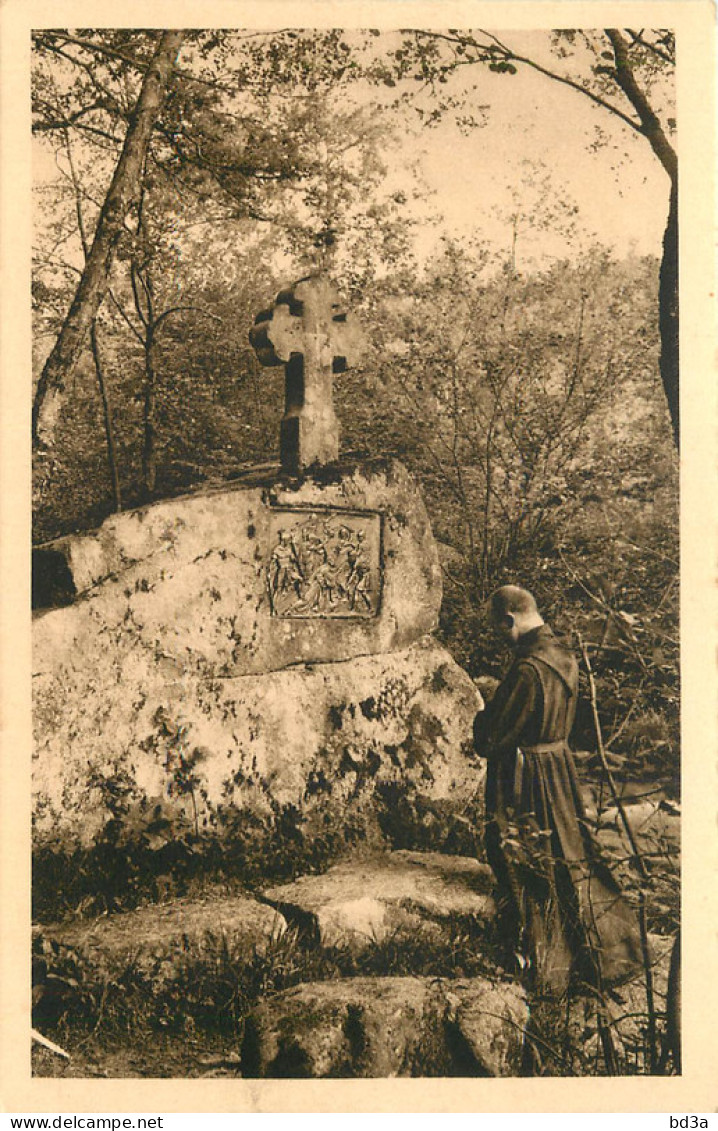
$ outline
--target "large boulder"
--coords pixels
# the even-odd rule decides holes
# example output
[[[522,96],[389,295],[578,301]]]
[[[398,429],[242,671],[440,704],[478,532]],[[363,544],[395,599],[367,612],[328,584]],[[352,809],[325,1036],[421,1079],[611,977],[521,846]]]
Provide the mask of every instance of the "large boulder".
[[[431,637],[400,651],[330,664],[300,665],[270,674],[221,679],[191,669],[183,673],[163,664],[150,649],[140,648],[121,656],[99,627],[97,647],[85,658],[74,655],[72,669],[56,664],[53,646],[47,638],[35,654],[38,671],[35,690],[34,818],[37,843],[66,831],[88,846],[116,812],[138,804],[150,811],[158,802],[170,802],[199,833],[215,827],[229,810],[248,808],[260,814],[291,804],[302,813],[330,806],[341,820],[371,800],[377,789],[395,789],[398,797],[417,795],[431,800],[448,799],[460,810],[481,790],[482,771],[471,759],[472,720],[482,701],[468,676]]]
[[[197,836],[223,825],[223,815],[247,809],[263,818],[290,805],[300,814],[323,807],[332,827],[382,786],[463,805],[481,785],[469,761],[472,718],[482,702],[470,679],[431,637],[442,599],[437,550],[421,497],[402,464],[389,460],[327,466],[293,479],[265,472],[233,485],[115,515],[93,533],[64,537],[35,551],[33,582],[38,609],[33,625],[35,760],[35,826],[39,844],[65,831],[89,846],[112,818],[134,809],[143,815],[171,802],[170,820],[187,821]]]
[[[495,910],[491,893],[494,885],[490,867],[474,859],[431,852],[398,851],[369,858],[341,862],[321,875],[307,875],[291,883],[265,889],[264,898],[290,921],[311,934],[324,946],[349,945],[355,948],[366,948],[380,942],[396,931],[421,931],[431,937],[439,936],[443,926],[453,918],[464,917],[483,922],[491,918]]]
[[[302,984],[262,1002],[246,1020],[242,1052],[242,1074],[248,1077],[324,1078],[328,1077],[507,1076],[519,1074],[528,1009],[523,990],[515,983],[471,979],[442,982],[428,977],[375,977]]]

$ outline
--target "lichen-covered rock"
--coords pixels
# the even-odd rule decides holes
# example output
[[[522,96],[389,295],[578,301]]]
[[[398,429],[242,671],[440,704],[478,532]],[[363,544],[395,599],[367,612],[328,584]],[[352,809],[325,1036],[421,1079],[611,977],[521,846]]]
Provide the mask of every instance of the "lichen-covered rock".
[[[33,643],[40,670],[70,688],[84,681],[105,652],[113,654],[117,679],[149,659],[170,681],[188,676],[222,679],[277,670],[302,662],[327,662],[402,649],[436,628],[441,601],[441,576],[436,546],[423,502],[407,471],[397,461],[369,461],[358,464],[334,465],[292,481],[270,476],[263,485],[242,484],[203,492],[111,516],[97,531],[64,537],[33,551],[34,606],[46,610],[36,617]]]
[[[460,982],[451,995],[452,1020],[476,1062],[489,1076],[503,1076],[518,1070],[528,1016],[528,1009],[523,991],[514,983],[494,983],[481,979]]]
[[[433,813],[416,809],[408,798],[465,802],[481,788],[477,768],[469,762],[472,720],[482,701],[470,679],[432,638],[442,597],[437,552],[422,499],[402,465],[392,460],[332,465],[293,479],[268,473],[237,485],[168,501],[110,517],[96,532],[64,538],[36,551],[33,574],[40,611],[33,623],[34,819],[38,847],[66,833],[90,847],[112,817],[143,821],[160,806],[197,836],[221,832],[239,810],[250,810],[262,820],[289,807],[299,818],[318,811],[332,832],[383,788],[403,827],[437,821]]]
[[[377,1078],[437,1075],[508,1076],[518,1073],[528,1010],[522,989],[511,983],[492,984],[478,979],[444,982],[424,977],[377,977],[302,984],[260,1004],[246,1021],[242,1053],[242,1072],[247,1077],[295,1077],[308,1078],[347,1077]]]
[[[177,899],[99,918],[66,924],[49,925],[42,928],[43,938],[80,952],[85,965],[94,968],[106,977],[115,977],[129,967],[151,980],[155,989],[178,974],[177,962],[229,953],[238,962],[243,956],[249,961],[255,951],[264,950],[287,929],[286,921],[276,910],[249,897],[213,895],[202,899]]]
[[[302,665],[270,674],[227,679],[164,667],[149,650],[137,648],[127,656],[98,628],[98,638],[107,644],[86,656],[74,655],[72,675],[57,667],[50,642],[36,650],[34,788],[36,842],[65,830],[89,845],[114,814],[136,804],[151,809],[158,801],[171,803],[199,833],[214,829],[225,813],[246,807],[261,814],[291,804],[302,814],[330,806],[342,820],[381,788],[438,799],[452,798],[460,808],[481,788],[481,771],[470,760],[472,719],[481,702],[473,684],[446,651],[429,638],[399,652],[331,664]]]
[[[364,948],[381,941],[396,930],[424,931],[435,936],[452,916],[466,916],[485,922],[495,911],[492,895],[493,880],[490,868],[474,859],[431,852],[398,851],[369,858],[341,862],[321,875],[307,875],[291,883],[266,889],[263,896],[289,920],[311,930],[322,945],[350,945],[356,948]]]

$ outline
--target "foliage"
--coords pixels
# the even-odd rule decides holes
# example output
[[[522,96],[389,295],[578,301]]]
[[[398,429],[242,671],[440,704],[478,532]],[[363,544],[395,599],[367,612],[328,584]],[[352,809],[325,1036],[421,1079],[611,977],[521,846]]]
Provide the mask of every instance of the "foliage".
[[[381,151],[392,141],[385,118],[371,106],[338,107],[327,91],[328,59],[315,66],[323,37],[275,36],[276,51],[264,52],[251,35],[243,45],[195,33],[192,66],[210,58],[220,70],[194,80],[181,67],[153,137],[132,220],[122,233],[109,279],[109,298],[93,326],[95,368],[109,406],[103,430],[90,358],[81,359],[55,427],[54,442],[36,452],[35,496],[42,510],[64,511],[72,526],[98,520],[114,505],[87,497],[93,480],[106,485],[103,431],[114,434],[114,504],[133,505],[215,476],[225,479],[238,463],[271,455],[265,389],[268,384],[278,406],[282,399],[276,374],[259,374],[248,356],[247,331],[259,309],[279,290],[281,264],[289,259],[298,274],[332,254],[339,234],[356,285],[368,254],[384,253],[388,263],[409,227],[400,216],[406,196],[382,187],[386,170]],[[145,64],[142,44],[149,36],[51,32],[36,35],[35,127],[54,153],[59,177],[40,188],[34,288],[36,367],[41,370],[49,343],[60,329],[101,204],[103,178],[109,179],[115,152],[112,142],[129,113],[136,75]],[[276,77],[310,54],[303,97]],[[39,516],[36,531],[39,541],[58,532],[58,525]],[[249,384],[238,413],[232,386]],[[79,457],[80,470],[67,466],[67,458]],[[384,237],[370,253],[370,235]],[[330,33],[324,38],[343,56]],[[230,85],[240,73],[245,86]]]
[[[484,69],[497,74],[516,75],[519,70],[532,71],[575,92],[628,130],[627,136],[647,142],[669,179],[668,217],[664,236],[658,296],[658,319],[661,343],[660,371],[676,445],[679,436],[678,279],[677,156],[673,139],[675,128],[673,78],[675,63],[675,36],[667,29],[607,29],[597,30],[564,30],[550,34],[551,51],[542,50],[535,42],[531,54],[492,31],[405,29],[399,45],[391,45],[375,66],[374,80],[404,87],[401,97],[415,103],[422,120],[430,125],[452,113],[461,128],[472,130],[481,122],[474,109],[479,87],[474,71]],[[607,136],[599,124],[596,131],[596,149],[606,145]],[[409,90],[417,81],[426,103]],[[463,74],[463,86],[455,80]]]
[[[286,879],[306,871],[319,870],[328,866],[354,834],[361,838],[362,829],[354,833],[327,822],[326,834],[307,832],[304,819],[293,805],[279,806],[267,816],[248,810],[229,808],[218,817],[214,828],[198,830],[175,805],[158,798],[155,804],[134,803],[108,823],[90,848],[80,847],[60,835],[46,841],[36,850],[33,865],[33,914],[35,921],[46,922],[77,912],[99,914],[133,908],[144,901],[185,894],[208,876],[233,879],[252,886],[271,878]]]
[[[486,249],[446,244],[443,258],[409,288],[402,277],[375,287],[369,311],[375,348],[362,373],[348,374],[338,393],[349,444],[399,453],[420,480],[440,549],[444,576],[441,635],[457,659],[475,676],[501,673],[501,650],[486,629],[483,608],[487,595],[500,584],[519,581],[534,592],[545,615],[562,632],[582,634],[594,657],[605,736],[611,750],[630,759],[624,771],[640,775],[654,773],[675,792],[678,788],[677,471],[666,410],[656,379],[657,342],[650,312],[657,265],[651,259],[616,261],[596,247],[577,265],[562,263],[539,275],[521,276],[509,268],[493,273]],[[576,742],[593,748],[593,723],[584,705],[577,721]]]

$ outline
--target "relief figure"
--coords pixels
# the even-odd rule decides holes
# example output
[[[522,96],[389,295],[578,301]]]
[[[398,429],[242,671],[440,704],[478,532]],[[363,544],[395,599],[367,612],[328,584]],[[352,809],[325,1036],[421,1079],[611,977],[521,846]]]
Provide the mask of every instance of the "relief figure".
[[[365,617],[374,615],[377,607],[380,576],[378,530],[378,516],[368,516],[376,525],[376,535],[373,539],[361,516],[324,517],[315,513],[298,517],[283,515],[283,526],[277,529],[267,568],[268,584],[273,615],[301,617],[324,616]]]

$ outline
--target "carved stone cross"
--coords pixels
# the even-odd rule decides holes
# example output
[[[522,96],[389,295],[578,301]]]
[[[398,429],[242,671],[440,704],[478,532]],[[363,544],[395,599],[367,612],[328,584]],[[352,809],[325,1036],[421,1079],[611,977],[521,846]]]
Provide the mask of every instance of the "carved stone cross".
[[[273,307],[257,316],[249,337],[261,363],[267,366],[285,365],[285,412],[280,429],[280,458],[282,467],[294,474],[314,463],[323,464],[337,460],[339,452],[339,423],[333,406],[333,374],[345,371],[359,358],[363,339],[361,330],[355,319],[343,309],[331,284],[322,275],[310,275],[279,294]]]

